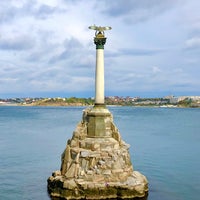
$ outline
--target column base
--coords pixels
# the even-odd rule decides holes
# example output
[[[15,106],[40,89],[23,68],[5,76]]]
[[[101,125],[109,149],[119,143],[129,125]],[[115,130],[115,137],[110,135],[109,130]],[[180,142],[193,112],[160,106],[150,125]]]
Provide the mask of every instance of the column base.
[[[95,103],[94,106],[94,108],[106,108],[106,104],[104,103]]]

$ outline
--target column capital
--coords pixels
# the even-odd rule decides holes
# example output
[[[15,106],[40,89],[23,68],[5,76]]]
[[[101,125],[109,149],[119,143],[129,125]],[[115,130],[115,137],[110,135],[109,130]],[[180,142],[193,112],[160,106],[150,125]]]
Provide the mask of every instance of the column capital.
[[[96,49],[104,49],[104,44],[105,46],[106,40],[107,38],[103,36],[105,35],[100,32],[97,34],[96,35],[95,39],[94,37],[94,42],[96,46]]]

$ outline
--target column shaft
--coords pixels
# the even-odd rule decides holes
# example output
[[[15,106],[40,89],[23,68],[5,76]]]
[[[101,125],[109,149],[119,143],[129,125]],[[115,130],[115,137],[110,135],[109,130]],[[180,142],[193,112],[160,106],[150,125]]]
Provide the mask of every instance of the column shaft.
[[[95,104],[104,104],[104,49],[96,49],[96,74],[95,91]]]

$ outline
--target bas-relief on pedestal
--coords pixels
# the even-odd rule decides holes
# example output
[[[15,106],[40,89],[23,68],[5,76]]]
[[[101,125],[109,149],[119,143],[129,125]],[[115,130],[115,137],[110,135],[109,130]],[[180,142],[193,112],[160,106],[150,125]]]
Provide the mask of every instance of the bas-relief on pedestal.
[[[93,26],[89,28],[97,31],[95,35],[94,42],[96,46],[97,55],[95,85],[95,106],[87,109],[83,111],[82,121],[77,126],[72,137],[68,142],[61,158],[61,169],[52,173],[48,180],[48,189],[50,196],[54,199],[55,197],[67,199],[132,199],[136,197],[146,197],[148,190],[148,183],[146,177],[137,171],[134,171],[131,162],[129,152],[129,145],[122,140],[119,131],[113,121],[113,116],[106,107],[104,103],[104,61],[103,50],[106,39],[103,31],[111,29],[110,27],[99,27]]]

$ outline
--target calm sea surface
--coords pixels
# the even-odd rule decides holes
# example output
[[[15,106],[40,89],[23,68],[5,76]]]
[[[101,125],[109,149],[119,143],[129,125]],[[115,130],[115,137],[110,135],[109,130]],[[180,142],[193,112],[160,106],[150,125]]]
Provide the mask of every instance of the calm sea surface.
[[[148,178],[149,184],[149,193],[148,200],[199,200],[200,184],[200,109],[180,108],[152,108],[144,107],[140,108],[130,107],[108,107],[113,114],[115,123],[119,129],[122,137],[125,141],[131,145],[130,152],[134,169],[140,171]],[[47,184],[47,179],[52,172],[60,168],[60,156],[66,145],[66,141],[70,139],[77,123],[81,120],[83,107],[28,107],[2,106],[0,109],[0,200],[51,200],[48,196],[46,188]]]

